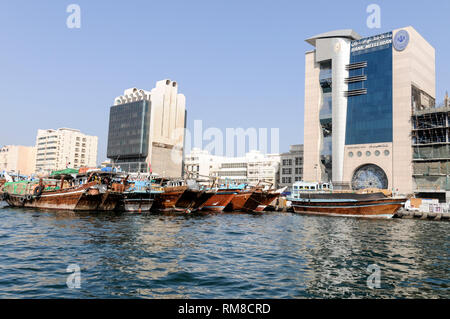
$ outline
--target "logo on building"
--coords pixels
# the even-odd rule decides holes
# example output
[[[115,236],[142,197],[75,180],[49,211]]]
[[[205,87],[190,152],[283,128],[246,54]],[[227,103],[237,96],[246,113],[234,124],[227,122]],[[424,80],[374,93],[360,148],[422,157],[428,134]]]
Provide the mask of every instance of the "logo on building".
[[[393,44],[395,49],[398,51],[402,51],[405,50],[409,42],[409,33],[405,30],[401,30],[397,32],[394,38]]]

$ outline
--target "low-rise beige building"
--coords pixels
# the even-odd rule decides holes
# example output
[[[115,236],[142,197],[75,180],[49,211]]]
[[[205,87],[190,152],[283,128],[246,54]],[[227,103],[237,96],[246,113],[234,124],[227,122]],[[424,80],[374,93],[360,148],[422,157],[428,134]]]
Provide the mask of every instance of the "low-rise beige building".
[[[86,135],[75,129],[65,128],[58,129],[49,129],[45,130],[39,129],[36,138],[36,172],[43,172],[47,173],[55,170],[64,169],[68,167],[72,168],[89,167],[97,167],[98,137]]]
[[[30,175],[34,173],[35,169],[36,149],[35,147],[15,145],[8,145],[0,148],[0,171],[12,172],[21,174],[26,175]]]

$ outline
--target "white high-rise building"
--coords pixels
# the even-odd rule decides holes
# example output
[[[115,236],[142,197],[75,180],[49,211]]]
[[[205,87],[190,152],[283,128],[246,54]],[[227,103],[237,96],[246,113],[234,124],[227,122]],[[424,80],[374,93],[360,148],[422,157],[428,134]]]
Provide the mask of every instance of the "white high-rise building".
[[[65,168],[96,167],[98,142],[98,137],[86,135],[75,129],[65,128],[61,128],[56,130],[52,129],[45,130],[39,129],[36,138],[36,172],[48,172]]]

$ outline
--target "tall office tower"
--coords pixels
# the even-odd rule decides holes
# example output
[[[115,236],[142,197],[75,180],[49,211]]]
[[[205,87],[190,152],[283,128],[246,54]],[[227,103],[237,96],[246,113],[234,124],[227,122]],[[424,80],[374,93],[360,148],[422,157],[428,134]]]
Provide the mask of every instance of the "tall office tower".
[[[324,33],[305,40],[314,46],[314,50],[306,53],[305,57],[304,180],[332,182],[338,187],[348,185],[354,189],[373,188],[395,189],[402,193],[413,193],[415,188],[413,180],[413,156],[411,119],[418,102],[413,96],[418,96],[420,107],[435,107],[435,50],[413,27],[408,27],[370,37],[363,38],[352,30],[341,30]]]
[[[151,171],[165,177],[181,177],[183,172],[184,140],[186,121],[185,96],[178,93],[178,83],[167,79],[157,82],[155,87],[150,91],[134,88],[127,89],[122,96],[116,97],[114,104],[110,109],[107,155],[115,166],[120,166],[122,170],[130,172],[147,172]]]

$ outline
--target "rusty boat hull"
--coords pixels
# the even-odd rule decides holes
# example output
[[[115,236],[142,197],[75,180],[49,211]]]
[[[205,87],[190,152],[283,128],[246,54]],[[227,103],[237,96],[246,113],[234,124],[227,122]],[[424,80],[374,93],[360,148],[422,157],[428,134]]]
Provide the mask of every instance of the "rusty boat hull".
[[[109,211],[114,210],[120,198],[120,194],[108,192],[102,193],[95,187],[98,183],[92,182],[93,183],[88,183],[75,188],[69,188],[55,191],[43,192],[40,196],[9,194],[8,193],[5,200],[10,206],[19,207],[60,210],[83,211]]]
[[[367,217],[390,218],[403,206],[407,199],[385,198],[379,198],[377,199],[356,200],[348,199],[313,199],[291,200],[293,209],[295,213],[310,215],[346,216],[355,217]]]

